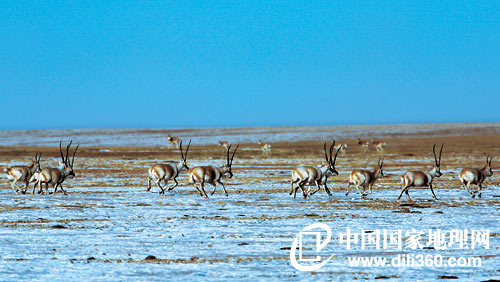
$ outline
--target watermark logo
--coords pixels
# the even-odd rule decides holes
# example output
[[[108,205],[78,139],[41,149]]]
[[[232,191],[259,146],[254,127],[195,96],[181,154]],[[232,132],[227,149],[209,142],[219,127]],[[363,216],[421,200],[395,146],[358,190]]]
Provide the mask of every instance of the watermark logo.
[[[489,229],[481,230],[470,229],[453,230],[429,229],[425,231],[420,231],[413,228],[409,230],[362,230],[355,232],[348,228],[343,231],[336,233],[337,237],[332,240],[332,230],[328,225],[321,223],[315,223],[306,227],[295,237],[290,250],[290,261],[292,266],[298,270],[305,271],[316,271],[325,265],[332,259],[333,254],[326,258],[325,251],[328,244],[335,244],[336,249],[341,248],[348,250],[354,249],[363,250],[369,249],[373,250],[414,251],[431,248],[440,251],[454,249],[474,249],[479,248],[490,249],[489,241],[490,233]],[[434,258],[426,257],[426,263],[420,263],[424,257],[416,254],[416,260],[410,256],[411,259],[396,257],[386,263],[386,258],[380,258],[380,263],[373,264],[374,266],[413,267],[428,266],[430,262],[436,260],[435,266],[453,266],[454,261],[462,262],[470,258],[446,258],[451,263],[438,263],[443,261],[443,257],[439,255]],[[348,261],[364,261],[365,258],[357,258],[348,257]],[[398,260],[408,261],[411,263],[398,263]],[[366,259],[372,261],[374,257]]]
[[[332,233],[330,228],[328,225],[321,223],[314,223],[304,228],[295,238],[292,244],[290,251],[290,259],[292,266],[299,270],[304,271],[313,271],[319,269],[325,265],[331,259],[333,255],[326,259],[322,261],[320,256],[318,255],[312,258],[305,258],[303,255],[303,246],[304,238],[310,236],[315,236],[316,242],[316,246],[315,250],[317,254],[330,242]],[[318,231],[310,231],[319,228],[326,232],[326,238],[323,240],[321,240],[321,236],[322,232]],[[299,262],[319,262],[318,264],[308,265],[304,265]],[[299,260],[296,259],[296,253],[297,247],[299,250]]]

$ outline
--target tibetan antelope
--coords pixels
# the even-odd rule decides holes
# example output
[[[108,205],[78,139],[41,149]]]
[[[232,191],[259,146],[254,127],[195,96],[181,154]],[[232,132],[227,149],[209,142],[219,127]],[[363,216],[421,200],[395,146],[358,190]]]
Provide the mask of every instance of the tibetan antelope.
[[[291,195],[294,194],[294,198],[296,198],[296,194],[299,188],[301,189],[303,194],[304,198],[314,194],[320,190],[320,184],[323,184],[325,191],[329,197],[331,193],[327,186],[327,180],[329,176],[338,175],[335,165],[336,159],[340,149],[341,148],[337,149],[336,154],[332,160],[332,156],[335,144],[335,140],[330,147],[328,155],[326,147],[327,147],[326,141],[324,144],[324,152],[326,160],[326,163],[318,167],[312,166],[299,166],[294,169],[292,173],[292,179],[290,182],[291,186],[289,194]],[[305,190],[305,185],[317,185],[317,190],[309,195]],[[294,190],[293,184],[297,183],[297,188],[296,186]]]
[[[363,198],[368,194],[372,194],[372,187],[377,179],[384,177],[383,168],[383,159],[379,159],[377,167],[373,171],[365,170],[354,170],[350,175],[347,189],[346,190],[346,197],[349,193],[349,186],[354,185],[357,191],[361,193]],[[359,190],[359,186],[363,188],[363,193]],[[369,192],[365,193],[367,187],[369,188]]]
[[[158,194],[164,194],[165,190],[160,184],[160,182],[164,181],[164,187],[168,186],[168,180],[173,180],[176,184],[168,189],[169,192],[179,185],[176,179],[177,177],[183,169],[189,170],[189,167],[187,165],[187,157],[188,151],[192,140],[190,140],[186,149],[185,153],[183,153],[182,142],[183,141],[179,141],[181,158],[180,162],[176,164],[172,163],[164,164],[156,164],[151,167],[148,171],[148,186],[146,191],[150,191],[151,187],[151,180],[156,179],[155,183],[161,190]]]
[[[271,151],[271,145],[268,143],[263,143],[260,139],[258,142],[259,146],[260,144],[261,149],[264,154],[269,154]]]
[[[410,171],[405,173],[401,178],[402,185],[401,192],[398,198],[399,201],[401,197],[405,192],[411,202],[412,201],[408,192],[410,187],[421,187],[428,186],[432,193],[434,199],[437,200],[437,198],[433,190],[432,183],[434,178],[438,178],[443,175],[440,171],[441,157],[442,150],[444,145],[442,144],[439,155],[439,159],[436,155],[435,150],[436,145],[434,143],[433,150],[434,158],[435,160],[435,164],[430,171]]]
[[[46,184],[45,185],[45,194],[48,194],[49,183],[53,188],[53,194],[55,196],[58,186],[65,195],[67,195],[66,191],[63,189],[62,184],[66,178],[70,179],[75,177],[75,174],[73,168],[75,156],[78,149],[79,145],[75,148],[71,161],[69,161],[69,151],[72,141],[67,145],[66,150],[66,157],[62,150],[62,143],[61,140],[59,145],[61,160],[60,165],[56,168],[49,167],[41,169],[40,173],[35,173],[32,178],[31,182],[35,182],[33,189],[33,195],[38,184],[40,187],[39,193],[42,193],[42,183]]]
[[[463,184],[465,190],[471,194],[473,199],[478,192],[479,199],[481,196],[482,184],[485,179],[493,175],[491,164],[492,159],[487,156],[486,161],[486,166],[481,169],[477,168],[465,168],[460,172],[458,177]],[[476,184],[478,186],[477,191],[473,191],[471,187],[472,184]]]
[[[171,136],[172,135],[168,135],[167,138],[167,142],[169,145],[170,146],[175,146],[176,148],[180,148],[179,147],[181,140],[180,138]]]
[[[221,181],[222,177],[227,174],[229,179],[233,177],[232,169],[232,165],[234,157],[239,146],[238,144],[233,152],[231,157],[229,157],[230,153],[231,145],[229,145],[226,152],[226,163],[222,166],[218,167],[214,166],[198,166],[193,168],[189,170],[189,183],[193,184],[198,191],[200,196],[208,198],[207,194],[204,188],[204,184],[208,183],[215,187],[214,188],[211,194],[211,196],[215,193],[216,187],[216,183],[221,184],[226,196],[228,196],[228,193],[224,185]],[[200,183],[200,188],[196,187],[196,183]]]
[[[358,139],[358,144],[360,145],[361,149],[363,152],[367,152],[369,149],[369,144],[371,144],[367,141],[364,141],[360,139]]]
[[[345,153],[348,146],[347,144],[343,143],[339,144],[338,144],[334,146],[335,150],[339,150],[340,148],[340,153],[344,154]]]
[[[4,169],[7,175],[8,180],[11,181],[11,186],[14,191],[19,195],[19,190],[21,190],[17,183],[20,182],[25,184],[24,190],[20,191],[24,194],[28,188],[29,183],[32,176],[36,173],[40,172],[41,169],[40,164],[41,153],[35,155],[35,157],[30,165],[26,166],[21,165],[9,167]]]
[[[381,141],[377,141],[373,139],[372,138],[372,143],[375,147],[377,151],[377,152],[381,153],[384,152],[384,148],[387,144],[386,143]]]
[[[218,144],[218,146],[222,148],[223,151],[226,151],[231,144],[227,141],[219,141]]]

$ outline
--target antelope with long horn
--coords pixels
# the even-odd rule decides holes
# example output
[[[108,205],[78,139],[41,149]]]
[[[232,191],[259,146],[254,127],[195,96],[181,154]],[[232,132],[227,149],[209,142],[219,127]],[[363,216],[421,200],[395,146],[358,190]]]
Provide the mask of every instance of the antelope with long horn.
[[[379,159],[377,167],[373,171],[367,170],[355,170],[351,172],[349,179],[348,186],[346,190],[346,197],[349,193],[349,186],[354,185],[357,191],[361,193],[363,198],[367,195],[372,193],[372,187],[377,179],[384,177],[383,168],[383,159]],[[363,192],[359,191],[359,187],[363,187]],[[367,187],[369,188],[369,192],[365,193]]]
[[[222,166],[200,166],[194,167],[189,170],[189,182],[194,185],[197,190],[202,197],[204,196],[208,198],[207,194],[204,188],[205,182],[210,184],[215,187],[211,193],[211,197],[215,192],[216,188],[216,183],[221,184],[226,196],[228,196],[228,193],[224,185],[221,181],[221,178],[227,174],[228,178],[233,178],[232,165],[234,157],[239,145],[237,145],[233,152],[230,158],[230,153],[231,145],[229,145],[226,152],[226,163]],[[195,185],[200,182],[200,189]]]
[[[49,194],[48,193],[49,184],[53,187],[53,194],[55,196],[58,186],[65,195],[67,195],[66,191],[63,189],[62,184],[67,178],[70,179],[75,177],[75,174],[73,168],[75,156],[78,149],[79,145],[75,148],[71,161],[69,159],[69,152],[72,141],[72,139],[66,147],[66,154],[65,156],[62,150],[62,144],[61,140],[59,146],[61,159],[59,167],[55,168],[50,167],[44,168],[38,173],[34,174],[31,181],[35,183],[33,187],[33,195],[38,184],[40,187],[39,193],[42,193],[42,183],[46,184],[45,185],[45,194]]]
[[[296,194],[299,188],[300,188],[303,194],[304,198],[314,194],[320,190],[320,185],[323,184],[324,189],[328,196],[331,196],[331,193],[327,186],[327,180],[329,176],[338,175],[338,172],[335,168],[335,164],[337,156],[339,152],[340,148],[336,150],[334,158],[332,159],[333,152],[335,144],[334,140],[329,150],[329,155],[327,152],[327,145],[325,141],[324,146],[324,152],[326,160],[326,163],[318,167],[312,166],[299,166],[295,168],[292,172],[292,179],[290,182],[291,186],[289,194],[291,195],[294,194],[294,198],[296,198]],[[317,185],[317,190],[309,195],[309,189],[306,193],[305,185]],[[297,182],[297,187],[292,186]]]
[[[176,146],[174,147],[179,148],[179,143],[180,145],[181,140],[180,138],[169,135],[167,137],[167,143],[171,146]]]
[[[443,175],[440,171],[441,157],[442,150],[444,144],[442,144],[439,154],[439,159],[436,155],[435,149],[436,145],[434,144],[433,148],[433,152],[435,161],[435,164],[430,171],[410,171],[405,173],[401,178],[402,185],[401,192],[398,198],[399,201],[404,192],[410,201],[412,201],[408,192],[410,187],[423,187],[428,186],[432,193],[434,199],[437,200],[437,198],[433,190],[432,182],[434,178],[438,178]]]
[[[268,143],[263,143],[260,139],[258,142],[259,146],[260,144],[261,149],[264,154],[270,154],[271,150],[271,145]]]
[[[362,152],[367,152],[369,150],[369,146],[370,142],[361,140],[362,139],[358,139],[358,144],[360,145]]]
[[[479,198],[481,197],[482,184],[486,178],[491,177],[493,174],[491,164],[492,158],[487,155],[486,162],[486,166],[480,169],[478,168],[465,168],[460,172],[458,177],[462,183],[465,190],[470,193],[473,199],[477,193]],[[471,187],[472,184],[476,184],[478,187],[476,191],[473,191]]]
[[[172,163],[162,164],[156,164],[151,167],[148,171],[148,186],[146,191],[150,191],[151,187],[151,180],[155,179],[155,183],[161,190],[158,194],[164,194],[165,190],[160,184],[160,182],[164,182],[164,187],[167,187],[169,179],[175,181],[175,185],[167,189],[169,191],[173,190],[178,184],[176,179],[180,173],[184,169],[189,170],[189,167],[187,165],[187,156],[191,141],[190,139],[186,150],[183,154],[182,141],[180,141],[180,152],[181,158],[180,162],[176,164]]]
[[[7,175],[8,180],[11,182],[11,186],[15,193],[19,195],[19,189],[24,194],[28,188],[29,183],[32,176],[36,173],[40,172],[41,169],[40,164],[41,153],[39,154],[37,153],[31,164],[26,166],[22,165],[14,166],[3,169]],[[26,184],[23,190],[17,185],[18,182]]]

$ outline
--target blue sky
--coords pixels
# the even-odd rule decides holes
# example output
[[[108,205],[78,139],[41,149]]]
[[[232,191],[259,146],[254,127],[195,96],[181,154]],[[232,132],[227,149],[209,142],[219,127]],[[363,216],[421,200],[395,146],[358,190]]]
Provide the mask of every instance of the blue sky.
[[[229,126],[256,126],[455,122],[483,122],[500,121],[500,1],[317,1],[128,1],[1,1],[0,6],[0,95],[2,106],[1,129],[98,128],[166,128]]]

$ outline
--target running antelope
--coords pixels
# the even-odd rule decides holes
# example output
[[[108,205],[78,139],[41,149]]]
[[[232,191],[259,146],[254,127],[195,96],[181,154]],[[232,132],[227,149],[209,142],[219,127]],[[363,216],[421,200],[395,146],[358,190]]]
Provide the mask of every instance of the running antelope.
[[[173,180],[176,184],[168,189],[169,192],[179,185],[176,179],[177,177],[183,169],[189,170],[189,167],[187,165],[187,157],[188,151],[192,140],[190,140],[186,149],[185,153],[183,153],[182,142],[183,141],[179,141],[181,158],[180,162],[176,164],[172,163],[164,164],[156,164],[151,167],[148,171],[148,187],[146,191],[150,191],[151,187],[151,180],[154,179],[156,184],[161,190],[158,194],[164,194],[165,190],[160,184],[160,182],[164,181],[164,187],[168,186],[168,180]]]
[[[49,183],[53,188],[53,194],[55,196],[58,186],[65,195],[67,195],[66,191],[63,189],[62,184],[66,178],[74,178],[75,174],[73,168],[75,156],[78,149],[79,145],[75,148],[71,161],[69,161],[69,151],[72,141],[67,145],[66,150],[66,157],[62,150],[62,145],[61,140],[59,146],[61,159],[60,166],[56,168],[49,167],[41,169],[40,173],[35,173],[32,178],[30,182],[35,182],[33,189],[33,195],[38,184],[40,187],[39,193],[42,193],[42,183],[46,184],[45,185],[45,194],[48,194]]]
[[[487,156],[486,161],[486,166],[481,169],[477,168],[465,168],[460,172],[458,177],[463,184],[465,190],[471,194],[473,199],[478,192],[479,199],[481,196],[482,184],[487,177],[491,177],[493,174],[491,164],[492,159]],[[472,184],[476,184],[478,186],[477,191],[473,191],[471,187]]]
[[[335,150],[339,150],[340,148],[340,153],[344,154],[345,153],[348,146],[347,144],[343,143],[339,144],[338,144],[334,146]]]
[[[260,146],[263,153],[268,154],[271,152],[271,145],[267,143],[263,143],[260,139],[258,142],[258,143]]]
[[[377,141],[373,139],[372,142],[372,143],[375,147],[378,152],[380,153],[384,152],[384,148],[387,144],[386,143],[381,141]]]
[[[333,143],[330,147],[328,155],[326,147],[327,147],[326,141],[324,144],[324,152],[326,160],[326,163],[318,167],[310,166],[299,166],[294,169],[292,173],[292,178],[291,182],[290,195],[294,194],[294,198],[296,198],[296,194],[299,188],[301,189],[305,199],[309,196],[304,187],[306,185],[317,185],[317,190],[310,194],[311,196],[320,190],[320,184],[323,184],[325,191],[329,197],[331,193],[327,186],[327,180],[329,176],[338,175],[335,165],[336,159],[340,149],[341,148],[337,149],[335,156],[332,161],[332,156],[335,144],[335,140]],[[293,184],[298,183],[294,190]]]
[[[409,200],[412,201],[408,192],[410,187],[421,187],[428,186],[432,193],[434,199],[437,200],[437,198],[433,190],[432,183],[433,179],[442,176],[442,173],[440,172],[441,156],[443,145],[441,147],[439,155],[439,159],[436,155],[435,150],[436,145],[434,144],[433,148],[433,152],[435,161],[435,164],[430,171],[411,171],[407,172],[401,177],[401,181],[403,185],[401,189],[402,189],[398,199],[399,201],[404,192],[407,195]]]
[[[361,147],[361,149],[363,152],[367,152],[369,149],[369,144],[371,144],[367,141],[364,141],[360,139],[358,139],[358,143]]]
[[[179,145],[181,141],[181,139],[177,137],[174,137],[170,135],[168,135],[167,138],[167,143],[171,146],[176,146],[174,147],[179,148]]]
[[[40,172],[41,168],[40,169],[40,164],[41,152],[40,155],[36,154],[30,165],[26,166],[21,165],[9,167],[4,169],[7,175],[8,180],[11,181],[11,186],[14,191],[18,194],[21,189],[16,183],[20,182],[25,184],[24,190],[20,191],[24,194],[28,188],[29,183],[32,176],[36,173]]]
[[[225,151],[229,148],[230,144],[228,141],[219,141],[218,144],[218,146],[222,148],[223,151]]]
[[[214,188],[211,194],[211,196],[215,193],[216,187],[216,183],[221,184],[226,196],[228,196],[228,193],[224,185],[221,181],[221,178],[227,174],[229,179],[233,177],[232,169],[232,165],[234,156],[239,146],[238,144],[232,154],[231,158],[229,157],[230,153],[231,145],[229,145],[227,149],[226,156],[226,164],[218,167],[214,166],[200,166],[194,167],[189,170],[189,182],[194,185],[199,192],[200,196],[208,198],[207,194],[204,188],[204,184],[208,183],[215,187]],[[200,183],[200,188],[196,187],[196,183]]]
[[[384,177],[383,168],[383,159],[379,159],[377,167],[373,171],[365,170],[354,170],[350,175],[347,189],[346,190],[346,197],[349,193],[349,186],[354,185],[357,191],[361,193],[363,198],[367,195],[372,193],[372,187],[377,179]],[[363,187],[363,194],[359,189],[359,187]],[[365,193],[367,187],[369,188],[369,192]]]

